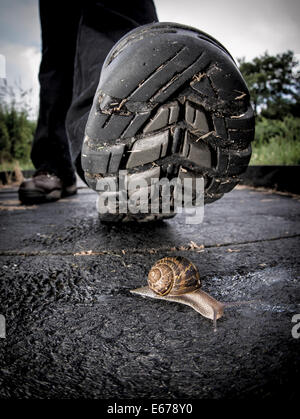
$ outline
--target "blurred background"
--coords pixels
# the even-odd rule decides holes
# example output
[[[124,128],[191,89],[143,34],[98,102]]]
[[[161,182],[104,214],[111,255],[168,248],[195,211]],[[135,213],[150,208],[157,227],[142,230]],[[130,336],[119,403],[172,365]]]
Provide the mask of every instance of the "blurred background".
[[[200,0],[155,0],[159,21],[173,21],[196,27],[218,39],[230,52],[238,64],[247,82],[251,94],[253,106],[257,115],[256,126],[256,136],[253,145],[252,165],[300,165],[300,24],[300,0],[254,0],[250,1],[236,0],[213,0],[209,2]],[[30,149],[38,112],[38,98],[39,94],[38,73],[41,54],[41,44],[38,5],[38,0],[0,0],[0,172],[17,169],[33,169],[30,159]]]

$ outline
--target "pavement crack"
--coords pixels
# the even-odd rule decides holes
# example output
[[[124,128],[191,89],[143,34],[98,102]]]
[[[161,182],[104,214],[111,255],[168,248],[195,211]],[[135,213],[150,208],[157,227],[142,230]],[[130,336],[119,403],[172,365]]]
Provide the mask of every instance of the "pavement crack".
[[[171,246],[169,245],[152,248],[142,248],[120,249],[98,250],[100,251],[87,250],[78,252],[70,251],[49,251],[45,250],[37,251],[8,250],[0,251],[0,256],[23,256],[27,257],[38,256],[90,256],[109,255],[119,257],[123,257],[127,255],[140,254],[154,254],[160,252],[166,252],[170,253],[179,251],[194,252],[198,253],[203,252],[207,249],[222,248],[232,246],[240,246],[244,245],[275,241],[300,237],[300,234],[293,234],[291,235],[279,236],[262,239],[250,240],[235,242],[231,242],[212,244],[207,245],[201,244],[197,244],[191,240],[189,244],[178,246]],[[230,249],[231,253],[234,250]]]

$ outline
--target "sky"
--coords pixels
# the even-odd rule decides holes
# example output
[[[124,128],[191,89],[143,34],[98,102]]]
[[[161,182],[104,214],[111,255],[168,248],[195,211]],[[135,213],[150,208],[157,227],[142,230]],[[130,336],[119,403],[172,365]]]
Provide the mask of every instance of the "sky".
[[[271,54],[283,53],[290,48],[300,58],[300,0],[194,0],[154,0],[160,21],[176,22],[195,27],[211,35],[222,43],[229,51],[234,58],[245,57],[248,61],[260,55],[267,51]],[[7,83],[12,85],[17,83],[25,89],[32,89],[32,105],[35,113],[37,113],[39,88],[38,81],[38,72],[41,55],[40,53],[41,47],[39,17],[38,12],[38,0],[0,0],[0,78],[6,75]]]

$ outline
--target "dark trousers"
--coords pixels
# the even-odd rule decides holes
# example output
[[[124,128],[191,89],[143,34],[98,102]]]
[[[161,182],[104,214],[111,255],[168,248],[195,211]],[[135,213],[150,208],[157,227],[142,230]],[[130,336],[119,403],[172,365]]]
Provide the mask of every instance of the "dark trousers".
[[[129,31],[141,25],[157,21],[156,11],[152,0],[107,0],[97,1],[87,0],[67,2],[54,0],[40,0],[40,16],[42,35],[42,59],[39,72],[40,90],[40,105],[38,123],[32,147],[31,158],[36,169],[54,173],[62,179],[67,186],[75,181],[74,171],[76,166],[78,172],[82,177],[82,171],[80,163],[80,154],[84,133],[85,126],[99,80],[102,65],[108,53],[115,43]]]

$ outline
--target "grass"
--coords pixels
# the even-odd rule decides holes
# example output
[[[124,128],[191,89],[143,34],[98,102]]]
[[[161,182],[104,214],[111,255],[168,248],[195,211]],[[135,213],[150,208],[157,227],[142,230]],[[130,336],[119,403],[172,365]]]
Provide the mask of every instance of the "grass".
[[[277,137],[273,137],[267,142],[262,143],[256,142],[252,143],[252,156],[250,161],[250,165],[300,165],[300,141],[289,140],[286,138],[282,139]]]
[[[292,117],[291,115],[287,115],[283,120],[275,120],[258,117],[256,122],[255,133],[255,139],[252,145],[252,157],[250,161],[250,165],[300,165],[300,118]]]

